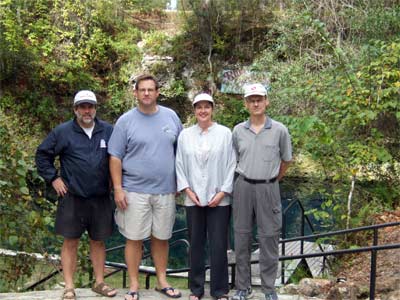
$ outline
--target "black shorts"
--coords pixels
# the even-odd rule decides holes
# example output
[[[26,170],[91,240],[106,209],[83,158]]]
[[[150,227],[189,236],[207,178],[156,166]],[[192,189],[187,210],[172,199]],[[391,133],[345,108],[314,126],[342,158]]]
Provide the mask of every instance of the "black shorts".
[[[81,198],[67,193],[64,197],[60,197],[58,201],[55,226],[56,233],[61,235],[66,238],[79,238],[87,229],[90,239],[98,241],[100,240],[104,240],[112,234],[114,224],[113,211],[113,207],[111,199],[109,195],[90,198]]]

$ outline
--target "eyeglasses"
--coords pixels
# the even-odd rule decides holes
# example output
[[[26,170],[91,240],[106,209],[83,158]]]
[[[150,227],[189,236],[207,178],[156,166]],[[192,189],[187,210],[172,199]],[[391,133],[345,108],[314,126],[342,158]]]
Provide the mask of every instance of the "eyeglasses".
[[[148,89],[142,88],[137,90],[139,91],[138,92],[143,94],[146,93],[146,92],[150,94],[151,93],[155,92],[156,90],[152,88]]]

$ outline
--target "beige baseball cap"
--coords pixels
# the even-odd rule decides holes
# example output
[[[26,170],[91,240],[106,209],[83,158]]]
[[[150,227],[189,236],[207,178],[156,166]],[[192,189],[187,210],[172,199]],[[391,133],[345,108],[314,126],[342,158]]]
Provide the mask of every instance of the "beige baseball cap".
[[[96,105],[97,104],[97,100],[95,95],[92,91],[86,90],[81,90],[75,95],[73,104],[74,106],[78,105],[82,103],[88,103]]]

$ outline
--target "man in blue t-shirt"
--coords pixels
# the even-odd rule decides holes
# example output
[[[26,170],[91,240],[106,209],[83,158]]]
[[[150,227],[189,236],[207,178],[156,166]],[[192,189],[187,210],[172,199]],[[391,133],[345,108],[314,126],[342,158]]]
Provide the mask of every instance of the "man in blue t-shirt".
[[[118,119],[109,142],[110,169],[114,190],[115,201],[117,208],[115,215],[115,220],[122,235],[126,237],[125,258],[130,279],[130,289],[125,296],[125,300],[137,300],[139,296],[139,267],[142,257],[142,241],[151,235],[152,255],[156,270],[157,280],[156,290],[171,298],[177,298],[181,296],[180,292],[169,285],[166,278],[166,272],[168,256],[168,240],[172,234],[172,230],[175,219],[175,194],[176,190],[175,167],[175,150],[177,138],[182,129],[182,125],[176,113],[170,109],[156,104],[159,93],[158,81],[152,75],[143,75],[136,78],[134,94],[138,101],[137,107],[125,113]]]

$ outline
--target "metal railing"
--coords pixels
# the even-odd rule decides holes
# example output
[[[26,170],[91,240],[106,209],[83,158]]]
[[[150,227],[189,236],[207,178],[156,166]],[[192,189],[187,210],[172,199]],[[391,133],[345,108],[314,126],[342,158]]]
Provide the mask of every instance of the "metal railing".
[[[285,275],[284,262],[288,260],[312,258],[313,257],[323,257],[323,269],[328,257],[337,256],[347,254],[366,252],[371,252],[370,283],[369,300],[375,300],[376,276],[376,270],[377,252],[392,249],[400,249],[400,244],[392,244],[378,245],[379,238],[378,233],[379,229],[387,227],[400,226],[400,222],[395,222],[361,227],[350,229],[334,231],[317,234],[305,235],[305,223],[309,226],[312,232],[314,232],[313,226],[306,213],[301,201],[295,200],[288,205],[283,212],[283,218],[282,239],[280,239],[281,249],[281,255],[279,258],[282,264],[282,274],[281,276],[282,284],[284,284]],[[345,249],[330,251],[324,251],[321,244],[317,243],[321,251],[317,253],[310,253],[304,254],[304,241],[313,240],[335,236],[345,235],[346,236],[351,233],[371,231],[372,229],[373,233],[372,246],[349,249]],[[285,238],[286,232],[286,223],[285,219],[287,213],[295,204],[299,205],[301,212],[301,224],[300,228],[301,236],[292,238]],[[300,254],[287,256],[285,252],[285,245],[290,242],[294,242],[296,241],[300,241]],[[231,269],[231,287],[234,287],[235,277],[235,262],[230,262],[229,266]],[[141,272],[146,274],[146,288],[149,288],[149,277],[155,275],[154,271],[142,269]],[[166,274],[173,274],[190,271],[190,267],[170,270],[168,270]],[[253,260],[250,264],[258,264],[260,260]],[[183,239],[185,245],[189,248],[189,243]],[[182,229],[176,233],[185,231],[187,229]],[[115,264],[109,263],[110,266],[115,266]],[[207,265],[205,269],[209,269],[209,265]],[[126,281],[125,280],[124,286],[125,288]]]
[[[376,270],[377,252],[392,249],[400,249],[400,243],[394,244],[390,244],[378,245],[378,230],[387,227],[400,226],[400,222],[394,222],[390,223],[359,227],[351,229],[334,231],[330,232],[285,239],[281,239],[280,242],[283,246],[286,243],[296,241],[303,241],[313,239],[313,240],[326,237],[340,235],[345,235],[356,232],[363,232],[371,230],[373,231],[373,246],[362,247],[351,249],[345,249],[306,254],[302,253],[297,255],[291,255],[287,256],[283,254],[279,258],[280,261],[318,257],[338,256],[340,255],[367,252],[371,252],[370,284],[369,299],[374,300],[375,298],[376,274]],[[155,276],[155,271],[151,270],[141,269],[140,272],[146,274],[146,289],[149,289],[149,276]],[[229,266],[231,269],[231,279],[230,281],[233,285],[235,281],[235,262],[230,262]],[[191,269],[187,267],[178,269],[168,270],[166,274],[174,274],[183,272],[187,272]],[[126,269],[126,264],[119,264],[108,262],[107,265],[111,267],[122,268]],[[258,264],[260,260],[252,260],[250,264]],[[207,265],[205,269],[209,269],[209,265]]]
[[[281,255],[285,257],[286,249],[286,235],[287,229],[286,231],[287,225],[287,213],[297,204],[300,209],[301,216],[300,233],[301,237],[305,236],[305,225],[307,224],[310,228],[311,232],[314,233],[315,231],[314,227],[308,216],[302,203],[297,199],[290,201],[289,205],[283,210],[282,215],[283,218],[282,225]],[[281,260],[281,284],[285,284],[285,260]],[[304,239],[300,239],[300,254],[304,254]],[[325,268],[326,262],[326,256],[323,259],[323,269]],[[319,243],[318,246],[323,253],[325,251]]]
[[[377,252],[380,251],[392,249],[400,249],[400,243],[390,244],[378,245],[378,229],[388,227],[400,226],[400,222],[394,222],[390,223],[387,223],[375,225],[367,226],[344,230],[335,231],[326,233],[317,234],[294,238],[287,239],[280,241],[284,243],[294,241],[312,239],[316,239],[330,236],[341,235],[346,235],[350,233],[359,232],[363,232],[373,230],[373,246],[355,248],[353,249],[344,249],[331,251],[327,251],[322,253],[314,253],[304,254],[285,256],[280,256],[279,260],[283,261],[287,260],[308,258],[315,257],[319,257],[336,256],[346,254],[358,253],[365,252],[371,252],[371,256],[370,261],[371,261],[370,274],[370,283],[369,300],[375,300],[376,274],[376,270]]]
[[[279,260],[282,264],[282,275],[281,277],[284,281],[284,262],[288,260],[312,258],[313,257],[323,257],[324,261],[324,266],[327,257],[337,256],[347,254],[366,252],[371,252],[370,283],[369,300],[375,300],[376,270],[377,252],[392,249],[400,249],[400,243],[396,244],[390,244],[378,245],[379,238],[378,233],[379,229],[387,227],[400,226],[400,222],[396,222],[360,227],[351,229],[334,231],[325,233],[305,235],[305,223],[309,226],[312,232],[315,232],[312,224],[305,212],[304,208],[300,201],[295,200],[288,205],[283,212],[283,220],[282,237],[279,242],[281,243],[281,253]],[[317,244],[322,252],[314,253],[308,253],[304,254],[304,241],[309,240],[316,240],[328,237],[342,235],[347,235],[351,233],[370,231],[371,229],[373,232],[372,246],[349,249],[345,249],[329,251],[324,251],[320,244]],[[285,238],[286,230],[286,223],[285,219],[287,213],[295,204],[299,204],[301,211],[301,236],[292,238]],[[113,272],[107,274],[106,278],[122,271],[123,273],[123,288],[126,288],[127,268],[126,264],[106,261],[106,265],[115,269]],[[285,245],[290,242],[294,242],[300,240],[300,254],[287,256],[285,252]],[[150,277],[156,275],[156,270],[140,267],[139,272],[146,275],[146,289],[150,288]],[[29,286],[26,290],[32,290],[37,286],[58,274],[59,270],[54,272],[37,282]],[[189,242],[185,239],[178,239],[170,243],[171,248],[181,245],[185,246],[187,253],[189,250]],[[231,270],[231,287],[234,288],[235,276],[235,270],[236,262],[234,261],[228,264]],[[166,274],[170,275],[190,271],[189,267],[175,269],[168,269]],[[115,247],[107,249],[106,252],[111,252],[122,249],[126,246],[120,245]],[[173,232],[173,237],[188,230],[184,228]],[[144,259],[150,256],[150,251],[145,249],[143,257]],[[258,264],[259,260],[251,260],[251,264]],[[144,243],[148,242],[151,239],[145,239]],[[208,264],[205,269],[210,269]]]
[[[127,287],[126,282],[126,273],[127,269],[126,264],[106,261],[105,265],[110,267],[117,268],[117,272],[122,271],[123,273],[123,287],[125,288]],[[156,275],[156,271],[140,266],[139,271],[140,273],[145,274],[146,279],[145,280],[145,288],[149,290],[150,284],[150,277]],[[169,243],[169,247],[173,248],[182,244],[186,247],[187,257],[188,259],[188,253],[190,246],[189,242],[185,239],[178,239]],[[187,272],[191,269],[188,267],[181,268],[171,269],[167,270],[167,275],[185,272]],[[125,245],[120,245],[112,248],[106,249],[106,253],[108,253],[125,248]],[[152,256],[151,255],[150,251],[144,246],[142,259],[146,259]],[[181,233],[187,232],[187,228],[177,230],[173,231],[172,236],[175,236]],[[148,238],[143,241],[143,246],[152,239]],[[109,277],[115,273],[111,274],[108,274],[104,277]],[[189,262],[187,260],[186,265],[188,266]]]

